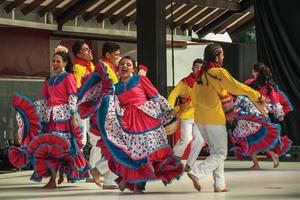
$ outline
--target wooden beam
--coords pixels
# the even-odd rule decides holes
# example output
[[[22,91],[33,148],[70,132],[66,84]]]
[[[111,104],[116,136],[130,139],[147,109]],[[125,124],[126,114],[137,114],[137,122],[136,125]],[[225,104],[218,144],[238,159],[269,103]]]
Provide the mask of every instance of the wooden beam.
[[[202,12],[200,11],[204,8],[200,6],[197,7],[194,8],[194,9],[187,13],[178,20],[174,22],[170,25],[173,29],[174,28],[183,24],[185,23],[183,22],[185,22],[194,16],[198,14],[196,13]]]
[[[74,39],[75,38],[80,38],[90,40],[90,39],[95,40],[110,41],[121,42],[132,43],[136,44],[137,41],[135,36],[121,36],[105,34],[84,33],[75,32],[57,31],[53,31],[52,34],[52,36],[65,37]]]
[[[59,16],[64,12],[70,8],[78,2],[81,0],[71,0],[70,2],[63,6],[63,7],[56,10],[55,10],[54,14],[53,12],[54,17],[58,17]]]
[[[202,19],[208,15],[216,9],[212,8],[206,8],[208,7],[204,8],[201,10],[206,9],[203,11],[198,13],[197,16],[196,16],[187,23],[184,23],[182,26],[181,24],[181,28],[183,31],[189,29],[187,30],[191,30],[194,25]]]
[[[122,21],[124,25],[127,25],[131,22],[136,20],[136,12],[135,12],[129,16],[126,16]]]
[[[16,8],[25,2],[27,0],[16,0],[12,2],[5,6],[4,8],[6,12],[6,13],[10,13],[14,8]]]
[[[182,4],[174,4],[173,7],[173,12],[178,9],[178,8],[182,6]],[[168,16],[171,12],[171,6],[169,6],[169,7],[166,11],[166,16]]]
[[[237,11],[235,11],[229,10],[224,13],[202,28],[200,31],[197,31],[197,34],[199,38],[201,38],[206,35],[212,31],[217,27],[224,21],[228,18],[235,14],[236,13],[242,13],[250,7],[252,6],[250,1],[246,0],[243,5],[242,7],[240,2],[240,9]],[[195,29],[194,31],[196,32]],[[245,2],[247,1],[247,3]]]
[[[240,11],[242,11],[242,12],[247,10],[248,9],[253,6],[254,2],[254,0],[242,0],[244,1],[240,2],[241,7]],[[253,10],[249,10],[249,12],[254,13]]]
[[[230,35],[232,38],[235,37],[243,31],[251,26],[254,26],[255,25],[255,21],[253,20],[251,21],[250,21],[244,24],[237,29],[230,33]]]
[[[112,15],[112,14],[120,9],[128,3],[131,1],[129,0],[122,0],[115,5],[109,9],[105,12],[104,13],[100,13],[97,17],[97,22],[100,23],[106,18]]]
[[[202,28],[198,31],[197,32],[193,29],[197,34],[199,38],[202,38],[203,37],[209,33],[216,27],[225,20],[230,17],[234,14],[234,12],[229,10],[230,11],[227,11],[209,23]]]
[[[99,14],[100,10],[101,11],[114,2],[114,0],[106,0],[104,1],[91,11],[83,15],[83,19],[86,21],[90,20],[90,19]]]
[[[183,7],[176,11],[173,15],[173,20],[175,20],[179,17],[185,13],[193,7],[193,5],[184,5]],[[168,25],[172,23],[172,18],[170,17],[166,20],[166,24],[168,24]]]
[[[254,24],[254,21],[255,17],[253,13],[250,14],[246,16],[246,17],[242,19],[232,26],[230,27],[226,30],[230,35],[235,35],[246,28]]]
[[[34,1],[29,4],[28,4],[23,8],[21,10],[24,15],[26,15],[39,6],[45,1],[47,0],[34,0]]]
[[[68,21],[75,18],[77,16],[78,16],[83,13],[90,7],[99,0],[81,0],[68,9],[56,18],[57,23],[59,26],[60,27]]]
[[[237,11],[241,10],[241,6],[240,3],[231,1],[223,0],[174,0],[174,2],[182,4],[197,5],[206,7],[217,8],[224,9],[228,10]]]
[[[167,96],[167,79],[166,56],[166,32],[165,19],[166,13],[165,4],[163,4],[161,0],[137,0],[137,53],[138,63],[143,65],[149,66],[150,70],[148,71],[147,76],[151,81],[154,86],[158,89],[159,93],[163,96]],[[151,35],[149,38],[149,34]]]
[[[39,13],[40,17],[44,16],[47,12],[51,11],[57,7],[55,6],[57,6],[65,0],[54,0],[48,4],[39,11]]]
[[[225,20],[213,29],[212,31],[216,34],[221,33],[219,34],[226,32],[227,27],[235,21],[242,17],[244,15],[240,13],[236,13],[234,14],[230,17]]]
[[[210,15],[202,21],[201,22],[196,24],[197,25],[192,26],[192,30],[195,32],[196,32],[201,28],[205,26],[205,25],[219,16],[224,13],[225,13],[225,10],[220,9],[216,11]]]
[[[129,13],[136,8],[136,1],[135,1],[126,8],[116,15],[112,16],[110,19],[111,23],[114,24],[123,18]]]

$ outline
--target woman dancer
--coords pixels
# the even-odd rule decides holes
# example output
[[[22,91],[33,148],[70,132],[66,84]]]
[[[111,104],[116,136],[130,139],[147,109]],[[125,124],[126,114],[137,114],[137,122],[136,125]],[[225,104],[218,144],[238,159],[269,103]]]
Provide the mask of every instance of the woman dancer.
[[[77,180],[84,179],[88,177],[89,164],[84,158],[80,149],[82,145],[81,140],[82,135],[81,128],[78,123],[77,107],[76,104],[77,99],[76,92],[77,90],[75,78],[72,74],[72,64],[66,48],[60,46],[56,51],[52,58],[53,65],[52,68],[55,74],[44,83],[42,94],[43,99],[34,102],[20,95],[15,95],[13,99],[13,104],[17,112],[17,119],[20,126],[19,133],[19,137],[21,148],[15,147],[11,148],[9,157],[12,164],[17,167],[25,167],[31,164],[34,170],[31,180],[40,181],[44,178],[50,176],[49,182],[42,188],[57,188],[56,181],[57,172],[59,172],[59,177],[58,184],[62,184],[64,173],[67,177],[68,182],[74,182]]]
[[[147,77],[133,74],[135,69],[135,61],[130,57],[126,56],[121,59],[119,66],[119,72],[120,78],[118,83],[114,85],[108,78],[103,65],[98,69],[84,85],[79,95],[79,109],[83,117],[87,116],[96,110],[98,126],[102,139],[99,144],[108,161],[109,167],[118,177],[116,180],[121,191],[127,188],[137,193],[143,192],[147,181],[155,179],[161,179],[164,184],[168,184],[175,178],[179,178],[182,173],[183,169],[179,159],[175,156],[171,148],[168,144],[166,133],[164,126],[173,121],[174,117],[171,109],[166,99],[160,95],[156,89],[151,83]]]

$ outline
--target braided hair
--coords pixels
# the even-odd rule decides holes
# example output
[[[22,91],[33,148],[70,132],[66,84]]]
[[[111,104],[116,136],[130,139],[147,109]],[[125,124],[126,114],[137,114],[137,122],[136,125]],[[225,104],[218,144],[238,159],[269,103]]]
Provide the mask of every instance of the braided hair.
[[[219,78],[209,73],[208,72],[209,66],[208,64],[210,61],[215,62],[216,57],[220,55],[222,51],[222,46],[216,43],[213,43],[206,46],[204,52],[204,63],[201,70],[199,80],[196,82],[199,84],[203,84],[203,82],[201,76],[203,72],[205,75],[207,86],[208,84],[207,74],[211,77],[215,79],[220,80]]]

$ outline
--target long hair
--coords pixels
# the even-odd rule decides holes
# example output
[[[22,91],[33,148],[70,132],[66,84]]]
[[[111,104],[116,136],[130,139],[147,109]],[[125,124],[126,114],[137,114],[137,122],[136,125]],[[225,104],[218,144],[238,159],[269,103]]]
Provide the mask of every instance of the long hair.
[[[266,66],[264,65],[266,64],[259,62],[255,64],[254,64],[252,68],[254,71],[259,73],[260,69]]]
[[[272,73],[269,67],[268,67],[262,63],[261,67],[259,68],[257,80],[258,83],[261,87],[265,86],[267,90],[267,93],[269,96],[272,90],[275,85],[273,78]]]

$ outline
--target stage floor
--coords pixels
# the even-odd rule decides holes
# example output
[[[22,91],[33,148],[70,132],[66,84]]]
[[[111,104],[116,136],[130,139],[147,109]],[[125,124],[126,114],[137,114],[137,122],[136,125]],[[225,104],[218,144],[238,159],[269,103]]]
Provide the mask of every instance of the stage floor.
[[[231,200],[277,200],[300,199],[300,162],[281,162],[278,169],[272,169],[272,162],[266,161],[261,161],[260,164],[263,170],[249,170],[247,169],[252,163],[248,161],[225,161],[225,173],[227,186],[231,191],[227,193],[213,193],[213,183],[211,175],[202,180],[202,191],[198,192],[194,189],[192,183],[185,173],[179,181],[175,181],[170,185],[166,187],[159,181],[151,182],[147,185],[145,194],[139,195],[132,194],[128,191],[121,192],[117,190],[112,191],[101,189],[93,183],[78,182],[74,184],[64,183],[56,189],[48,190],[40,189],[45,182],[41,183],[36,183],[29,180],[32,171],[15,172],[11,173],[0,174],[0,200],[18,200],[25,199],[38,200],[42,199],[57,200],[63,200],[67,199],[78,200],[132,200],[139,199],[148,200],[152,199],[159,200],[192,200],[196,199],[209,200],[220,200],[224,199]]]

